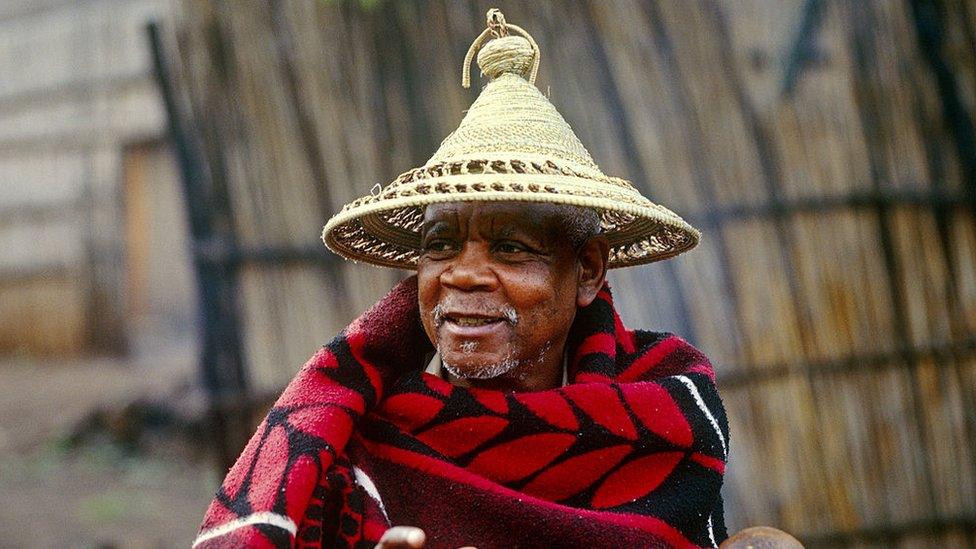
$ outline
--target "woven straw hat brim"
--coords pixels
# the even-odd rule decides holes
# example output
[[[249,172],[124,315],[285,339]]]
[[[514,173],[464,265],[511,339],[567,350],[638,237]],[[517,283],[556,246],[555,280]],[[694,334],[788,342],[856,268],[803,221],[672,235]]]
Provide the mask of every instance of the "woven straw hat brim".
[[[694,247],[700,239],[700,233],[671,211],[646,199],[625,180],[603,176],[599,178],[531,155],[505,160],[483,156],[479,158],[461,159],[447,163],[430,165],[405,173],[380,193],[363,197],[348,205],[328,222],[323,231],[323,240],[331,250],[349,259],[387,267],[415,269],[419,255],[424,208],[430,204],[473,201],[549,203],[591,208],[600,214],[602,232],[610,243],[609,268],[619,268],[667,259]]]

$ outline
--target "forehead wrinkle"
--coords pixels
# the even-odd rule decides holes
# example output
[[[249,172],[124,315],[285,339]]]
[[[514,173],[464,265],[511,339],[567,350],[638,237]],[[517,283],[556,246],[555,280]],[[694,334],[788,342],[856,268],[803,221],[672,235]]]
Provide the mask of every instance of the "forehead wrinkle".
[[[453,229],[465,232],[473,229],[485,237],[496,238],[510,238],[515,235],[520,234],[530,237],[543,245],[550,246],[569,236],[566,232],[566,224],[572,221],[565,218],[565,214],[546,204],[497,203],[469,209],[471,215],[462,215],[462,209],[468,205],[464,203],[444,203],[428,206],[425,210],[425,218],[421,228],[421,236],[425,235],[432,231],[440,232]],[[465,227],[473,221],[473,227]]]
[[[490,213],[491,222],[489,226],[492,236],[505,237],[509,237],[519,233],[529,233],[534,236],[540,235],[545,236],[545,221],[539,216],[531,215],[532,211],[526,208],[529,212],[521,211],[523,212],[506,210]]]
[[[443,220],[435,220],[433,221],[425,222],[422,228],[422,234],[428,234],[432,232],[442,232],[451,231],[452,225],[449,221]]]
[[[529,223],[519,220],[506,220],[497,222],[497,227],[493,228],[491,235],[494,238],[499,238],[503,239],[508,238],[521,237],[541,243],[548,243],[548,233],[535,223]]]
[[[509,220],[498,219],[505,214],[493,215],[490,217],[489,234],[494,237],[511,237],[516,231],[516,225]]]
[[[460,210],[454,211],[459,224],[469,224],[468,230],[487,238],[508,238],[518,234],[526,234],[537,237],[544,236],[544,228],[542,223],[536,221],[536,216],[528,215],[516,210],[487,208],[483,210],[473,210],[469,216],[461,215]]]
[[[421,234],[425,234],[435,229],[442,230],[457,227],[459,223],[459,211],[457,207],[449,207],[434,209],[432,214],[432,210],[429,206],[425,211],[424,218],[421,229]]]

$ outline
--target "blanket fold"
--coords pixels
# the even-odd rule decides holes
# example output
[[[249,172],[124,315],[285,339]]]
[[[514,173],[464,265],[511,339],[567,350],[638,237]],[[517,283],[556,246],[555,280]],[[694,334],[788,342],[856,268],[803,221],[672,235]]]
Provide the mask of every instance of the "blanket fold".
[[[720,492],[728,450],[728,426],[707,357],[679,338],[670,334],[626,330],[615,311],[608,286],[589,307],[579,310],[567,344],[571,384],[558,389],[523,394],[458,387],[422,371],[423,357],[433,351],[418,318],[416,277],[409,277],[304,364],[257,430],[211,502],[194,547],[373,547],[388,526],[400,524],[422,527],[428,535],[428,547],[681,547],[714,546],[726,537]]]

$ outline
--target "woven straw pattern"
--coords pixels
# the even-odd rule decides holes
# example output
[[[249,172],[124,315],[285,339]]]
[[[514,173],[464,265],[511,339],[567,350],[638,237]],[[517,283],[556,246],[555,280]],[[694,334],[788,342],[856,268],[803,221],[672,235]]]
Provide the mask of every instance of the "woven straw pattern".
[[[492,41],[485,45],[478,53],[477,62],[483,73],[490,78],[494,79],[505,73],[511,73],[526,77],[531,69],[534,52],[533,46],[525,38],[517,36],[505,36]]]
[[[558,162],[568,163],[600,172],[589,153],[568,124],[539,90],[515,74],[507,73],[488,84],[473,104],[457,129],[445,139],[427,164],[442,162],[472,154],[491,152],[531,153],[546,156]]]
[[[604,175],[568,124],[545,96],[525,78],[538,52],[530,37],[504,36],[488,42],[477,57],[483,72],[495,78],[487,84],[456,130],[447,136],[426,164],[400,175],[390,184],[348,204],[328,222],[322,234],[327,247],[345,257],[378,265],[414,269],[420,253],[420,236],[424,207],[433,203],[472,201],[508,201],[557,203],[592,208],[601,215],[601,227],[611,246],[609,268],[615,268],[663,260],[696,246],[701,234],[671,211],[646,199],[628,181]]]

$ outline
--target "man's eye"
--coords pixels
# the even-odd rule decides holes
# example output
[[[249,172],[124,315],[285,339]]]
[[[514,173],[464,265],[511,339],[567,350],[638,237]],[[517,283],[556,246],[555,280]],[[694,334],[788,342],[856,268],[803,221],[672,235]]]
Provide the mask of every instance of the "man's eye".
[[[508,254],[517,253],[528,251],[526,247],[518,243],[514,242],[500,242],[494,247],[497,252]]]
[[[424,251],[429,252],[446,252],[454,249],[454,245],[450,240],[442,239],[436,239],[426,242],[424,245]]]

